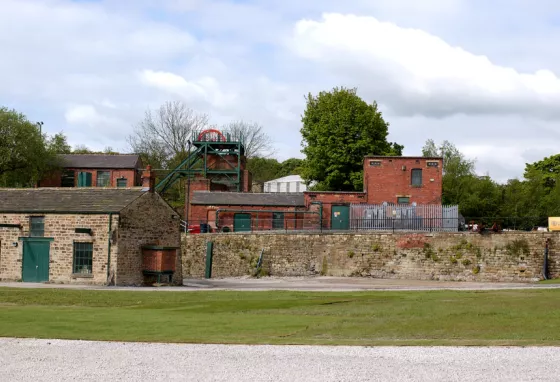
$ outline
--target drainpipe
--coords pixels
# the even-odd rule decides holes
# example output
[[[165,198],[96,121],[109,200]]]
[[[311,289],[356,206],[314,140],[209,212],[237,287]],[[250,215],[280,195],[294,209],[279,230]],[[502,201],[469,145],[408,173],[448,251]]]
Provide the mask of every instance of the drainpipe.
[[[108,252],[107,271],[107,284],[109,284],[110,271],[111,255],[111,241],[112,221],[112,213],[109,213],[109,217],[108,234]]]
[[[549,243],[549,239],[547,238],[546,240],[544,253],[543,270],[543,277],[546,281],[548,278],[547,272],[548,268],[548,259]]]
[[[319,205],[320,226],[320,230],[322,233],[322,229],[323,221],[322,223],[323,211],[323,203],[320,201],[313,201],[309,204],[312,205]]]

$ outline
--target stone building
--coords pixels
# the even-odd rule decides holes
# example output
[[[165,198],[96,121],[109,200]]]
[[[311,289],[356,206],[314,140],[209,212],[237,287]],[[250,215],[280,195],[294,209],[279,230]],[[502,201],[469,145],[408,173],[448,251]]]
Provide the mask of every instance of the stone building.
[[[180,217],[157,193],[151,192],[153,188],[46,188],[24,189],[0,189],[0,279],[5,280],[29,282],[82,283],[117,285],[139,285],[148,280],[143,265],[143,247],[148,246],[152,253],[164,250],[172,253],[173,283],[182,284],[180,254]]]
[[[131,154],[105,155],[106,154],[68,154],[59,156],[62,167],[62,169],[46,177],[38,182],[38,187],[133,187],[142,185],[141,173],[143,164],[139,155]]]

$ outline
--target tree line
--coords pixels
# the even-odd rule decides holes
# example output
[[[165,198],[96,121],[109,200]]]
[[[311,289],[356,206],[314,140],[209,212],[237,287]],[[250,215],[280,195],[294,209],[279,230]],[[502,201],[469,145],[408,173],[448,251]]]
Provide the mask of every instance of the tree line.
[[[305,159],[291,158],[281,162],[276,159],[272,140],[261,124],[241,120],[233,121],[218,127],[212,124],[208,115],[194,111],[181,101],[167,102],[153,110],[148,110],[127,138],[130,151],[140,155],[145,163],[158,170],[159,179],[186,159],[193,134],[209,128],[216,128],[233,137],[243,137],[246,153],[248,169],[252,174],[254,181],[263,182],[289,175],[301,175],[305,182],[314,184],[313,191],[363,191],[363,157],[369,155],[384,155],[401,156],[404,146],[388,140],[390,124],[385,120],[376,102],[368,103],[359,97],[355,88],[336,87],[329,91],[305,95],[306,106],[301,118],[302,151]],[[461,214],[468,218],[504,219],[510,217],[527,217],[526,224],[542,224],[542,217],[560,215],[560,153],[526,165],[522,179],[513,179],[502,185],[488,175],[480,176],[475,173],[475,161],[465,157],[450,141],[444,141],[439,145],[429,138],[422,149],[422,156],[439,156],[444,158],[442,204],[459,205]],[[42,176],[58,167],[57,154],[74,153],[95,153],[82,144],[71,149],[63,132],[53,135],[42,134],[36,125],[18,111],[0,107],[0,187],[32,187]],[[166,196],[172,205],[179,207],[184,203],[184,182],[175,185]],[[117,154],[110,146],[101,153]]]

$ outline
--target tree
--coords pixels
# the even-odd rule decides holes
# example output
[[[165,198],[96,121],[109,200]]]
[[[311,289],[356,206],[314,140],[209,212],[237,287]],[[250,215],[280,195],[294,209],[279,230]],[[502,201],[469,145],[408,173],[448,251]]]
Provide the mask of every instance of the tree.
[[[273,155],[272,140],[268,134],[264,131],[263,126],[256,123],[245,122],[240,120],[232,122],[223,126],[222,133],[229,134],[234,139],[239,139],[243,142],[245,149],[245,155],[247,158],[268,156]]]
[[[277,160],[272,158],[253,157],[248,159],[247,164],[247,170],[251,173],[253,181],[260,182],[265,182],[277,178],[278,173],[281,169],[281,164]]]
[[[28,120],[24,115],[12,109],[8,109],[4,107],[0,107],[0,185],[3,187],[32,187],[50,168],[56,164],[56,159],[54,153],[48,149],[44,136],[42,136],[36,125]],[[55,139],[56,142],[60,143],[60,137]]]
[[[192,139],[192,134],[208,127],[208,116],[196,112],[188,107],[183,101],[165,102],[156,110],[147,110],[144,118],[135,128],[134,133],[127,138],[128,142],[133,151],[141,155],[144,163],[150,164],[155,168],[169,168],[170,163],[186,159],[188,152],[188,141]]]
[[[57,133],[52,137],[47,140],[47,150],[52,153],[57,154],[70,154],[72,151],[71,146],[68,144],[66,136],[62,133]]]
[[[467,184],[472,183],[475,179],[475,161],[465,158],[463,154],[458,150],[454,144],[446,140],[439,146],[436,145],[432,139],[426,141],[425,145],[422,149],[422,153],[424,157],[443,157],[443,191],[442,202],[445,204],[459,204],[468,190]]]
[[[530,164],[526,164],[526,168],[524,174],[526,178],[534,178],[538,173],[540,176],[544,186],[549,190],[553,188],[556,184],[556,180],[560,174],[560,153],[549,157],[546,157],[540,161]]]
[[[287,176],[292,175],[301,175],[302,172],[303,160],[298,158],[290,158],[281,163],[279,172],[277,175],[278,178]]]
[[[301,174],[308,184],[312,181],[318,182],[314,189],[333,191],[363,191],[363,160],[366,155],[402,155],[403,146],[387,141],[389,123],[385,122],[375,102],[368,104],[357,95],[356,89],[335,88],[329,92],[322,91],[316,96],[308,94],[306,98],[307,106],[302,119],[303,127],[301,128],[303,152],[306,156],[301,169]]]

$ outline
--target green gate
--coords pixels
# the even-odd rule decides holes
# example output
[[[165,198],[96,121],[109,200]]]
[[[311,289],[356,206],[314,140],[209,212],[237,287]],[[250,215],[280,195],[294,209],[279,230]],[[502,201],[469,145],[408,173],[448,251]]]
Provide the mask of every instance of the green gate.
[[[233,231],[236,232],[249,232],[252,230],[251,227],[251,214],[245,213],[238,213],[234,214],[234,220]]]
[[[53,239],[47,238],[22,238],[23,246],[22,280],[22,282],[44,282],[49,281],[50,244]]]
[[[331,219],[331,229],[336,230],[349,230],[349,214],[350,206],[338,206],[334,205],[336,206],[332,206]]]

